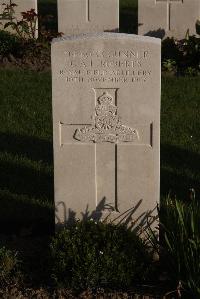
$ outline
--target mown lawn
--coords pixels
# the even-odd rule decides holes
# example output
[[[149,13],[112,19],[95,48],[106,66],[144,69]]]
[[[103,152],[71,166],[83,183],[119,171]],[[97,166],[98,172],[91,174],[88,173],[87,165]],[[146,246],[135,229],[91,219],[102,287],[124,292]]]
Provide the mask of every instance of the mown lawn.
[[[200,174],[199,170],[200,164],[200,124],[199,120],[200,110],[200,77],[192,78],[180,77],[182,78],[163,78],[162,83],[162,103],[161,126],[161,195],[164,195],[170,192],[173,196],[175,193],[179,199],[188,199],[189,188],[194,188],[199,199],[200,187]]]
[[[0,159],[0,222],[4,226],[0,225],[0,230],[13,229],[13,223],[19,223],[19,228],[24,224],[30,223],[30,229],[32,225],[46,229],[46,225],[51,225],[53,218],[53,187],[52,144],[52,129],[51,106],[51,81],[50,74],[40,74],[28,72],[10,71],[0,71],[0,78]]]
[[[51,83],[51,73],[36,73],[28,71],[10,71],[0,70],[0,183],[0,225],[0,232],[17,230],[24,226],[34,230],[49,229],[54,222],[53,201],[53,161],[52,138]],[[195,188],[198,198],[200,190],[200,174],[199,170],[200,160],[200,124],[199,120],[200,110],[199,98],[200,92],[200,78],[175,78],[165,77],[162,81],[162,106],[161,129],[161,195],[164,196],[170,192],[183,199],[187,198],[189,188]]]

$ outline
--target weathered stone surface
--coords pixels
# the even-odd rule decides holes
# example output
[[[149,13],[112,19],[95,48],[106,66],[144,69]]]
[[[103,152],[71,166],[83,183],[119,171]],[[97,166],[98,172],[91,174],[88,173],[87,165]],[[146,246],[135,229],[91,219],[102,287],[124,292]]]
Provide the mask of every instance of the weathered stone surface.
[[[55,201],[56,209],[56,221],[61,223],[66,221],[74,215],[79,218],[90,217],[97,219],[104,218],[110,213],[112,218],[117,217],[128,210],[132,215],[134,226],[144,226],[148,212],[151,216],[156,214],[156,205],[159,200],[159,170],[160,116],[160,68],[161,64],[160,51],[160,39],[115,33],[101,33],[55,39],[52,45],[53,122],[54,146]]]
[[[58,31],[63,33],[69,35],[84,33],[100,32],[109,31],[118,31],[119,27],[119,0],[58,0]]]
[[[18,6],[15,6],[13,7],[14,11],[13,17],[13,21],[18,21],[22,19],[22,17],[21,12],[25,12],[32,9],[35,9],[36,14],[37,12],[37,0],[11,0],[13,1],[7,0],[0,0],[0,14],[1,15],[3,12],[6,6],[3,4],[10,4],[10,2],[14,3]],[[1,23],[0,28],[1,29],[3,29],[3,26],[11,19],[7,18],[2,18],[0,15],[0,23]],[[38,25],[37,23],[35,33],[35,37],[39,36],[38,35]],[[13,32],[10,26],[6,30]]]
[[[196,22],[200,17],[200,0],[138,0],[138,23],[139,25],[138,30],[138,34],[142,35],[146,35],[158,37],[162,38],[167,37],[174,37],[178,39],[184,38],[188,29],[191,35],[196,34],[196,28],[195,26]]]

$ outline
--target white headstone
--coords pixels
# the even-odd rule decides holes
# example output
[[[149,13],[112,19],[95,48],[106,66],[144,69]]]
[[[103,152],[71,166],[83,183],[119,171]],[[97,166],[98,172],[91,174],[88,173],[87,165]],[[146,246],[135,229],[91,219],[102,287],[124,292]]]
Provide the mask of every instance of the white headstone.
[[[195,26],[196,22],[200,17],[200,0],[138,0],[138,21],[139,25],[138,30],[138,34],[143,35],[147,35],[154,36],[162,38],[167,37],[173,37],[179,39],[183,39],[186,35],[187,30],[189,29],[190,36],[196,34],[196,28]]]
[[[159,200],[159,157],[160,135],[160,86],[161,50],[160,39],[115,33],[102,33],[76,36],[54,40],[52,47],[53,120],[54,148],[55,200],[57,222],[64,223],[74,212],[77,218],[81,218],[88,213],[94,217],[106,217],[110,212],[112,219],[128,210],[134,212],[133,217],[137,224],[142,223],[148,212],[152,215],[156,212],[156,205]]]
[[[119,27],[119,0],[58,0],[58,31],[63,33],[67,35],[71,35],[75,34],[96,32],[113,31],[118,31]]]
[[[22,18],[21,12],[24,12],[34,9],[37,14],[37,0],[0,0],[0,15],[3,13],[6,6],[6,5],[10,5],[12,3],[16,4],[16,6],[13,6],[14,11],[13,18],[14,18],[13,21],[20,21]],[[0,20],[1,26],[0,24],[0,29],[3,29],[4,25],[11,19],[7,18],[6,19],[1,16],[0,16]],[[35,37],[38,37],[38,24],[36,24]],[[13,32],[10,26],[6,30]]]

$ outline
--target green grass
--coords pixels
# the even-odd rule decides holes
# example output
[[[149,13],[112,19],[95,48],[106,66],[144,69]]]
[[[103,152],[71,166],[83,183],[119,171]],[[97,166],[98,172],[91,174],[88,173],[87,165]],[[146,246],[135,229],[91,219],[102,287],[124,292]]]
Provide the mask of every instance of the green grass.
[[[162,81],[162,104],[161,127],[161,194],[164,195],[170,191],[174,194],[183,199],[187,198],[188,189],[193,187],[196,191],[198,197],[199,197],[200,187],[200,174],[199,170],[200,160],[200,121],[199,123],[200,105],[199,99],[200,91],[200,77],[192,78],[164,78]]]
[[[26,71],[10,71],[0,70],[0,77],[0,158],[0,225],[0,231],[13,230],[13,223],[16,230],[30,223],[30,229],[42,227],[45,229],[54,223],[53,210],[53,170],[52,135],[51,88],[51,78],[50,73],[37,73]],[[163,196],[171,192],[181,198],[187,198],[189,188],[194,188],[198,196],[200,190],[200,174],[199,170],[200,160],[200,125],[199,121],[200,109],[199,99],[200,89],[200,78],[175,78],[165,77],[162,81],[162,106],[161,129],[161,195]]]
[[[4,224],[4,229],[10,230],[14,222],[18,223],[20,228],[24,223],[27,228],[27,222],[32,226],[34,221],[36,226],[48,226],[52,224],[53,216],[53,198],[52,153],[52,131],[51,108],[51,79],[49,74],[40,74],[27,72],[9,71],[1,71],[0,80],[0,125],[0,218],[0,223]]]

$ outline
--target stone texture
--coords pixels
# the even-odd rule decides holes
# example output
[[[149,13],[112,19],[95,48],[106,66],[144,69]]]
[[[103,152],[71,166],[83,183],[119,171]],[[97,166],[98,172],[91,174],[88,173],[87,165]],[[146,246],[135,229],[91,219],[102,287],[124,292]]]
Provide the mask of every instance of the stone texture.
[[[54,149],[55,200],[56,210],[56,222],[61,223],[65,222],[74,215],[79,218],[90,217],[97,219],[103,218],[110,214],[111,219],[117,217],[128,210],[132,214],[135,227],[144,226],[147,214],[156,215],[156,205],[159,200],[159,171],[160,117],[160,83],[161,53],[160,39],[115,33],[103,33],[75,36],[55,39],[52,45],[53,122]]]
[[[191,35],[196,34],[196,29],[195,25],[197,20],[200,19],[200,0],[138,0],[138,23],[139,25],[138,30],[138,34],[142,35],[146,35],[158,37],[162,38],[169,37],[174,37],[178,39],[183,39],[185,36],[188,29]]]
[[[14,16],[18,21],[22,19],[22,17],[21,12],[25,12],[31,9],[35,9],[35,10],[37,14],[37,0],[12,0],[11,2],[16,4],[18,6],[14,7],[15,12]],[[10,2],[10,0],[0,0],[0,14],[2,14],[5,6],[1,4],[4,4],[2,3],[9,4]],[[4,24],[8,22],[10,20],[5,20],[0,18],[0,23],[2,23],[2,25],[0,25],[0,28],[3,29]],[[38,25],[37,23],[36,34],[36,38],[38,35]],[[5,30],[8,30],[12,32],[12,30],[10,27]]]
[[[63,33],[69,35],[84,33],[100,32],[109,31],[118,31],[119,27],[119,0],[58,0],[58,31]]]

